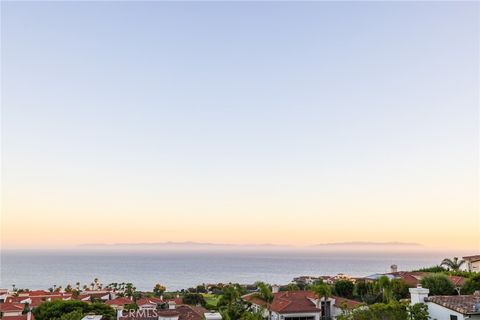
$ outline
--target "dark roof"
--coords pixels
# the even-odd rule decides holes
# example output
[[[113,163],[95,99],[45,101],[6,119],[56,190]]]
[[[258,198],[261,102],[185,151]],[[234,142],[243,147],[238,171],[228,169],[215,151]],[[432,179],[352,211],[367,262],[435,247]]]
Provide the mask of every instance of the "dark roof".
[[[457,295],[455,296],[432,296],[427,298],[427,301],[437,304],[465,315],[476,314],[480,314],[480,309],[476,309],[475,306],[480,303],[480,295]]]

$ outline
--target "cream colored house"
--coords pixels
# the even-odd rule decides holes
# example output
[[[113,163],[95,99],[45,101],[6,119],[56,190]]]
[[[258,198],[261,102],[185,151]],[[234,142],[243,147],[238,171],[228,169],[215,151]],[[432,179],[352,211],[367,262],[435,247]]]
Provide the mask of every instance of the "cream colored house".
[[[467,270],[469,271],[476,272],[480,272],[480,255],[474,255],[472,256],[467,256],[463,257],[463,260],[465,260],[467,265]]]

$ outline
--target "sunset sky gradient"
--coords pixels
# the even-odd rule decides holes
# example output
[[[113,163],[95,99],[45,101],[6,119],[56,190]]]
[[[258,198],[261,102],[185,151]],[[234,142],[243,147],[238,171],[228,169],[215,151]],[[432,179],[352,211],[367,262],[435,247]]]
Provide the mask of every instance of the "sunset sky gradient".
[[[226,243],[266,243],[304,245],[328,242],[361,241],[389,241],[418,242],[430,247],[469,250],[480,249],[479,181],[479,2],[302,2],[2,2],[2,248],[45,248],[70,247],[85,243],[192,241]]]

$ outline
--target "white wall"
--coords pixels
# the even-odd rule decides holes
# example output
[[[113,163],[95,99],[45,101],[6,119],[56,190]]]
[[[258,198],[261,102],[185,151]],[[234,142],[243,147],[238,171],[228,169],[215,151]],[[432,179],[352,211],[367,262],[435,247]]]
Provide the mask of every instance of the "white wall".
[[[272,320],[281,320],[285,318],[286,317],[313,317],[316,319],[314,320],[319,320],[320,318],[320,313],[294,313],[290,314],[286,313],[279,314],[275,312],[272,312]]]
[[[461,314],[457,312],[431,302],[427,302],[430,318],[433,320],[450,320],[450,315],[456,315],[458,318],[458,320],[467,320],[465,319],[474,320],[480,320],[480,315],[473,315],[469,317],[465,317]]]

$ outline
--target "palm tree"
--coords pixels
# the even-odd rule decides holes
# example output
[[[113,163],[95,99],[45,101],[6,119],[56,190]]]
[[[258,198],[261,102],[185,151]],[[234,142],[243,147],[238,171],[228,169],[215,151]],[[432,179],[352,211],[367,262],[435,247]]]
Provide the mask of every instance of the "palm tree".
[[[458,257],[454,257],[453,259],[446,258],[442,260],[441,266],[445,266],[451,270],[456,271],[458,271],[462,266],[465,262],[465,260],[459,260],[459,258]]]
[[[321,319],[327,319],[327,310],[326,312],[327,304],[327,300],[330,296],[331,295],[331,291],[330,287],[326,284],[322,282],[317,284],[312,288],[312,290],[315,294],[317,298],[317,308],[321,310],[321,304],[322,298],[325,302],[324,307],[324,309],[321,315]]]
[[[270,306],[274,299],[274,296],[269,286],[266,284],[262,282],[257,282],[257,287],[259,291],[256,295],[261,299],[266,302],[267,306],[266,307],[268,311],[269,315],[268,314],[268,319],[271,319],[271,310]]]
[[[390,280],[387,276],[381,276],[378,280],[378,285],[381,291],[382,291],[383,301],[383,302],[387,303],[391,301],[392,299],[392,284]]]

